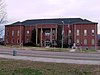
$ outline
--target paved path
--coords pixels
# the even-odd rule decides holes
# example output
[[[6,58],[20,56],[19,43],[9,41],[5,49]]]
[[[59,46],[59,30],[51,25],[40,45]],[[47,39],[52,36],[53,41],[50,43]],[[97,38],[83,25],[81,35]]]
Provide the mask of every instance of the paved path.
[[[60,63],[68,63],[79,64],[83,64],[96,65],[100,65],[100,61],[94,60],[77,60],[71,59],[67,59],[53,58],[49,58],[39,57],[35,57],[21,56],[16,56],[6,55],[0,54],[0,58],[14,59],[17,60],[23,60],[36,61],[43,62],[47,62]]]

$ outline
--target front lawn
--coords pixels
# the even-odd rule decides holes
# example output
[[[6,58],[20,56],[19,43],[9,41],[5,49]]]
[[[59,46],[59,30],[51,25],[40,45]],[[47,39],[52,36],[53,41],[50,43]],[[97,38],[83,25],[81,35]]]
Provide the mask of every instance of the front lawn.
[[[0,57],[0,75],[100,75],[100,65],[83,65],[69,64],[65,64],[61,63],[63,64],[51,63],[36,62],[28,61],[24,61],[5,59],[1,59]]]

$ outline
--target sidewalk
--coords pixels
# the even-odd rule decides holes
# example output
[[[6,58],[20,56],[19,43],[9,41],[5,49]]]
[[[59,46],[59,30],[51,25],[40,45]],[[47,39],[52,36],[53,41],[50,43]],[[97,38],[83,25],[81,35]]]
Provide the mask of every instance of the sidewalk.
[[[78,64],[82,64],[95,65],[100,65],[100,61],[92,60],[81,60],[67,59],[53,58],[48,58],[38,57],[34,57],[22,56],[18,56],[6,55],[0,54],[0,58],[14,59],[17,60],[26,60],[31,61],[44,62],[58,63],[69,63]]]

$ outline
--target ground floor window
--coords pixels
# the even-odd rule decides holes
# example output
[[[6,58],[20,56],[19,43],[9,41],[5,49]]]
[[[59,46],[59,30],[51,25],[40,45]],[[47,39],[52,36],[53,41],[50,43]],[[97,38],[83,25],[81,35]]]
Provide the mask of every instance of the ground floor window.
[[[19,44],[19,39],[17,39],[17,44]]]
[[[12,45],[14,43],[14,39],[12,39]]]
[[[94,43],[94,39],[92,39],[92,45],[94,45],[95,41]]]
[[[84,45],[87,45],[87,39],[84,39]]]

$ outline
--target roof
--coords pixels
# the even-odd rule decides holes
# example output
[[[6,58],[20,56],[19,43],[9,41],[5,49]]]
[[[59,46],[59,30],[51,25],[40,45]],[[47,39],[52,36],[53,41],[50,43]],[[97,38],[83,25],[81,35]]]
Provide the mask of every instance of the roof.
[[[24,26],[29,25],[42,24],[62,24],[62,20],[64,23],[65,24],[89,24],[93,23],[92,24],[97,22],[92,22],[86,19],[76,18],[56,18],[54,19],[36,19],[30,20],[26,20],[22,22],[16,22],[10,25],[26,25]]]

